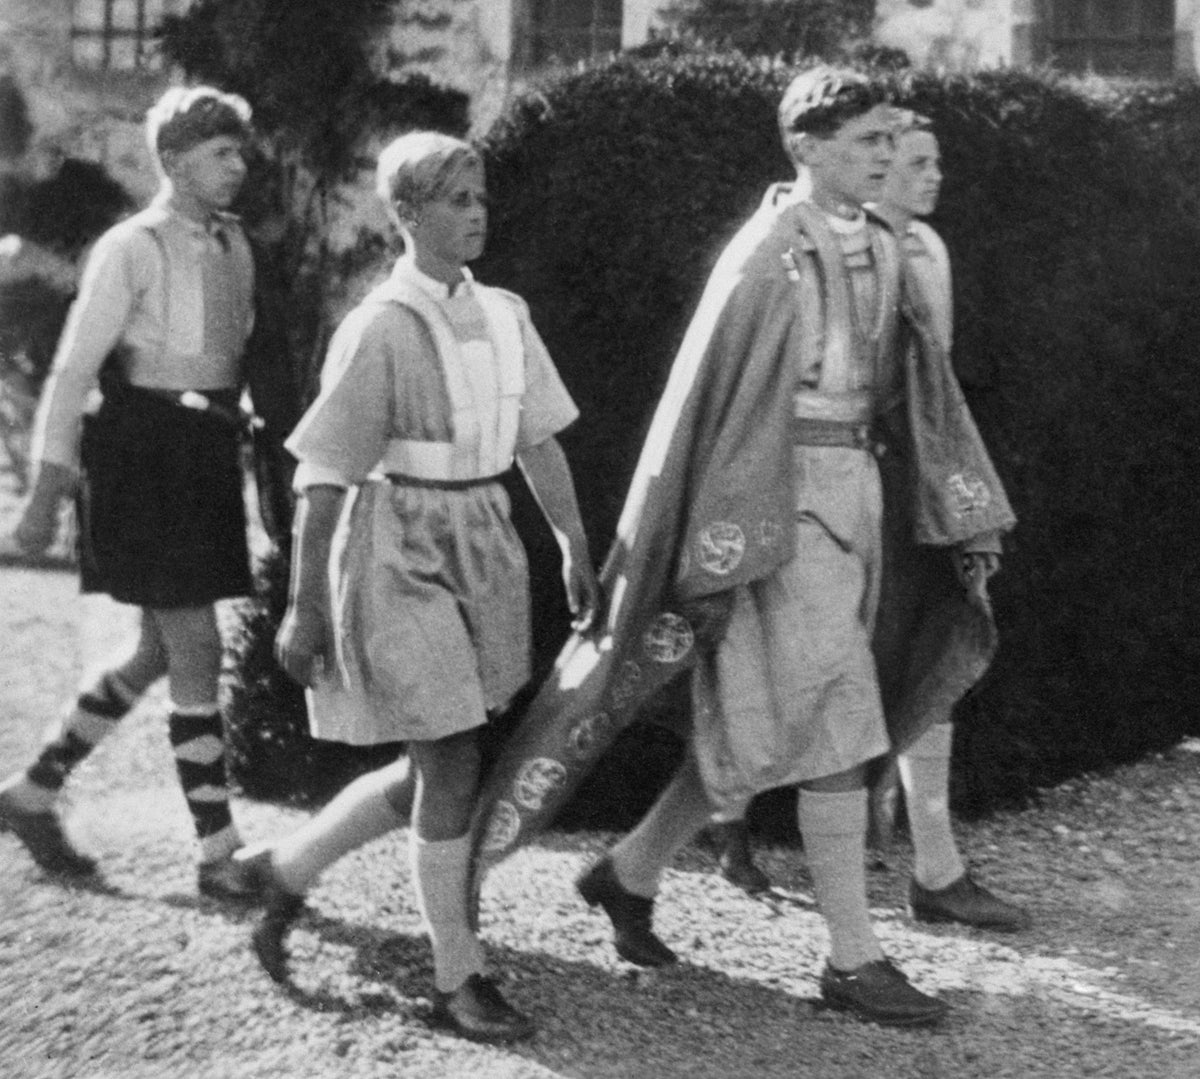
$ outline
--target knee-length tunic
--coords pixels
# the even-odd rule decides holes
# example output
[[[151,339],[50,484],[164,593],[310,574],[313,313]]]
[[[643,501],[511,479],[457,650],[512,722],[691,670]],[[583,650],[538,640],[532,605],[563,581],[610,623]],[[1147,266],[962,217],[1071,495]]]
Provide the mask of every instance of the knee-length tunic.
[[[755,791],[839,773],[887,752],[888,742],[871,644],[882,571],[883,502],[879,470],[870,449],[797,444],[792,449],[797,538],[795,556],[770,575],[734,589],[732,615],[725,639],[695,669],[695,750],[709,794],[716,804],[738,806]],[[900,366],[895,353],[896,303],[895,265],[884,264],[866,220],[839,236],[851,299],[851,327],[833,327],[818,302],[810,304],[790,358],[796,377],[795,413],[799,419],[870,424],[901,390]],[[836,370],[824,345],[829,333],[842,333],[851,344]]]
[[[309,694],[310,722],[315,736],[355,744],[437,739],[481,725],[488,711],[502,708],[531,674],[527,557],[509,518],[508,495],[495,480],[456,487],[436,484],[486,480],[510,469],[515,454],[561,431],[578,415],[519,297],[466,280],[452,291],[401,258],[391,277],[346,318],[331,343],[320,394],[286,445],[299,459],[296,486],[327,482],[359,488],[348,501],[334,540],[329,579],[339,662]]]

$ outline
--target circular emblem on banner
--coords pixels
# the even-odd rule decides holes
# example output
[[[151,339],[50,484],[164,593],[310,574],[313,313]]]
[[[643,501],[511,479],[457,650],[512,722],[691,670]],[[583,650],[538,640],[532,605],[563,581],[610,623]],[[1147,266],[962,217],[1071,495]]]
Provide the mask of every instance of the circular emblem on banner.
[[[499,801],[495,805],[488,824],[483,843],[483,850],[490,852],[500,852],[506,850],[515,842],[520,830],[520,817],[516,808],[508,801]]]
[[[514,796],[518,804],[531,811],[537,811],[541,809],[547,796],[564,785],[567,777],[567,769],[561,762],[548,758],[536,758],[523,765],[514,783]]]
[[[638,685],[642,677],[642,671],[635,661],[626,661],[622,667],[612,691],[612,702],[619,708],[631,702],[637,692]]]
[[[699,533],[697,545],[697,557],[703,569],[717,576],[725,576],[734,571],[740,563],[745,552],[746,540],[745,534],[739,526],[731,522],[713,522]]]
[[[602,712],[582,718],[571,730],[568,736],[568,745],[572,755],[581,760],[586,760],[592,756],[600,740],[607,735],[611,725],[611,720],[608,714]]]
[[[688,621],[680,615],[670,612],[662,612],[643,634],[643,649],[650,660],[662,664],[670,664],[678,662],[691,650],[694,642],[694,634]]]

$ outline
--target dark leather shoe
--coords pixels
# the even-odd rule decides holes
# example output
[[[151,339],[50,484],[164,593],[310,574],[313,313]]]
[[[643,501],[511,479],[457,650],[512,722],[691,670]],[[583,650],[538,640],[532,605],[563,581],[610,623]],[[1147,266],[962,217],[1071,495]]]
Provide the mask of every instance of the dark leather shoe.
[[[653,900],[628,892],[618,881],[610,858],[605,856],[576,880],[577,891],[590,906],[601,906],[613,923],[615,948],[619,956],[630,962],[643,967],[662,967],[678,961],[675,953],[653,933],[652,926]]]
[[[753,896],[770,890],[771,884],[770,880],[754,861],[751,850],[748,831],[745,821],[738,820],[711,825],[709,832],[718,853],[718,866],[724,878],[732,884]]]
[[[200,894],[211,899],[244,903],[256,901],[260,898],[260,889],[257,881],[246,869],[243,863],[232,856],[200,864],[197,873],[197,886]]]
[[[973,880],[969,873],[964,874],[942,890],[925,889],[914,878],[910,886],[910,904],[913,916],[916,920],[929,923],[944,922],[956,922],[975,927],[1010,932],[1028,930],[1032,924],[1032,917],[1025,909],[1001,899]]]
[[[867,963],[850,971],[840,971],[827,964],[820,980],[821,997],[828,1006],[851,1012],[860,1018],[883,1025],[903,1027],[933,1024],[941,1020],[950,1009],[945,1002],[922,993],[910,984],[906,976],[886,958]]]
[[[480,1042],[503,1043],[527,1039],[535,1033],[536,1028],[532,1020],[510,1006],[504,999],[494,981],[479,974],[473,974],[454,992],[434,992],[433,1021],[435,1025],[447,1028],[467,1039]]]
[[[65,836],[58,818],[52,811],[32,812],[18,807],[8,791],[0,793],[0,831],[11,831],[26,848],[36,863],[47,872],[59,876],[80,878],[94,875],[97,862],[75,850]]]
[[[240,864],[245,874],[254,884],[264,903],[264,913],[251,935],[251,946],[263,970],[275,981],[283,984],[289,978],[288,961],[289,957],[285,944],[287,934],[304,909],[304,896],[287,891],[279,881],[272,862],[273,848],[266,843],[242,848],[233,855],[234,861]]]

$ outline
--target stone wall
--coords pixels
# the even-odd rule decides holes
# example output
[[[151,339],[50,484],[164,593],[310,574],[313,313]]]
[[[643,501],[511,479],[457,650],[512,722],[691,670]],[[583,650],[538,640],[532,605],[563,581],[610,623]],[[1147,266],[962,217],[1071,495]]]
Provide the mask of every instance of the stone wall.
[[[1031,0],[877,0],[875,38],[880,44],[903,49],[917,66],[954,71],[967,71],[1019,63],[1021,59],[1013,56],[1014,28],[1027,20],[1022,9],[1031,7]]]
[[[34,130],[31,148],[24,161],[8,166],[39,176],[49,175],[64,157],[77,157],[100,163],[138,199],[151,195],[156,185],[154,170],[142,136],[141,121],[147,108],[168,84],[164,73],[104,73],[79,70],[70,61],[71,0],[0,0],[0,71],[13,77],[25,96]]]

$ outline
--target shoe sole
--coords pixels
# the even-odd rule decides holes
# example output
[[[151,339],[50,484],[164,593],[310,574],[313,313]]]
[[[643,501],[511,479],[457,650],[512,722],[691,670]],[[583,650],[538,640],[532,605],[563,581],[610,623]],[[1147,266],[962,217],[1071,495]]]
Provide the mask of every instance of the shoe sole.
[[[961,925],[972,928],[1011,933],[1026,931],[1032,927],[1032,923],[1021,925],[1002,922],[990,922],[969,920],[938,912],[919,911],[914,908],[910,908],[910,914],[913,920],[926,924],[952,924]]]
[[[98,870],[98,863],[84,855],[76,854],[76,860],[66,863],[56,861],[50,862],[39,856],[21,833],[19,826],[8,817],[0,815],[0,833],[8,833],[18,840],[35,864],[45,872],[58,877],[77,879],[85,879],[95,876]]]
[[[526,1028],[521,1028],[515,1032],[503,1033],[499,1032],[493,1033],[472,1030],[461,1025],[452,1016],[435,1014],[430,1018],[430,1024],[433,1028],[451,1033],[466,1040],[482,1044],[502,1045],[529,1040],[536,1034],[537,1029],[532,1023]]]
[[[949,1013],[949,1008],[944,1008],[926,1015],[912,1016],[883,1016],[868,1011],[858,1004],[822,996],[821,1006],[831,1010],[835,1010],[853,1015],[857,1019],[883,1026],[904,1028],[935,1025],[942,1021]]]
[[[251,938],[252,949],[261,968],[272,980],[279,984],[286,984],[290,978],[287,953],[283,947],[283,939],[267,931],[260,925],[253,932]]]

